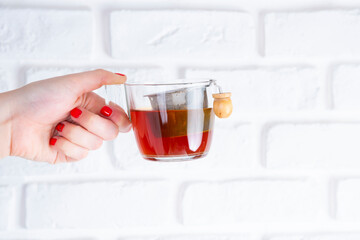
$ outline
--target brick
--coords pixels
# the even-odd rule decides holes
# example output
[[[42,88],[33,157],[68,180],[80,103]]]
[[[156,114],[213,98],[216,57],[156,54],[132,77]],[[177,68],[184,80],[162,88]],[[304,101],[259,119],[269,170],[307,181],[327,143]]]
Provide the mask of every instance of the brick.
[[[336,190],[336,216],[338,219],[345,220],[360,221],[360,208],[358,204],[360,199],[360,179],[350,179],[344,180],[338,182]]]
[[[196,240],[255,240],[254,238],[246,236],[235,236],[227,234],[220,234],[204,235],[200,234],[196,235],[187,235],[183,234],[180,236],[163,236],[143,237],[119,238],[121,239],[118,240],[189,240],[187,239]]]
[[[73,58],[73,59],[86,58],[90,56],[92,45],[92,19],[90,11],[79,10],[34,9],[8,8],[0,8],[0,42],[2,43],[0,47],[0,59],[42,59]]]
[[[258,67],[254,68],[235,69],[224,70],[190,69],[186,70],[186,77],[193,78],[212,78],[218,80],[218,84],[223,87],[223,91],[231,91],[234,108],[234,113],[243,111],[250,112],[278,111],[297,110],[308,110],[317,108],[319,104],[319,95],[320,83],[315,69],[306,67]]]
[[[157,236],[146,236],[142,237],[133,237],[119,238],[115,240],[161,240],[161,238]]]
[[[360,40],[360,33],[358,30],[360,27],[360,9],[352,9],[350,10],[332,10],[292,12],[275,12],[266,14],[264,18],[265,34],[265,54],[269,56],[317,56],[321,57],[334,56],[360,56],[360,49],[357,44]]]
[[[185,188],[182,206],[183,212],[183,220],[185,225],[232,224],[240,222],[269,222],[312,221],[320,218],[325,215],[324,203],[321,200],[321,194],[324,194],[316,183],[310,181],[271,179],[233,180],[218,182],[208,182],[191,183]]]
[[[9,218],[13,213],[10,211],[13,200],[14,202],[13,195],[13,189],[10,187],[2,186],[0,185],[0,230],[6,230],[8,226]]]
[[[233,58],[253,56],[255,51],[255,33],[253,19],[250,14],[242,12],[228,11],[164,10],[136,11],[123,10],[111,12],[111,38],[112,56],[116,58],[126,59],[141,58],[180,58],[184,57],[197,58]]]
[[[111,171],[112,166],[111,163],[111,157],[109,154],[106,144],[102,144],[104,145],[99,149],[94,151],[90,151],[87,157],[81,161],[70,163],[51,164],[44,162],[36,162],[17,157],[8,157],[1,159],[0,164],[0,176],[18,176],[53,175],[57,175],[79,173],[102,173]]]
[[[251,126],[248,124],[227,124],[218,119],[215,120],[220,122],[215,124],[214,134],[209,154],[204,158],[186,162],[166,163],[155,163],[151,161],[147,161],[142,158],[137,147],[133,131],[129,133],[120,135],[114,142],[114,151],[116,158],[115,167],[120,169],[135,170],[146,170],[167,171],[172,170],[176,171],[183,170],[210,170],[244,168],[251,168],[255,165],[254,153],[254,149],[251,132]],[[224,141],[224,139],[231,139],[231,141]]]
[[[94,182],[49,184],[45,183],[31,184],[26,187],[26,227],[30,229],[69,228],[115,228],[145,226],[156,226],[169,224],[172,220],[173,207],[171,188],[168,184],[160,181],[104,181]]]
[[[9,75],[4,69],[0,69],[0,93],[3,92],[8,91],[9,89],[10,84],[9,83],[9,78],[8,74]]]
[[[322,169],[326,168],[331,169],[360,168],[360,163],[358,160],[360,156],[360,150],[357,143],[360,141],[360,125],[352,123],[322,123],[294,124],[291,123],[287,124],[280,124],[272,126],[268,131],[266,138],[266,166],[270,168],[317,168]]]
[[[305,235],[301,235],[291,236],[293,235],[288,236],[274,237],[267,238],[264,240],[356,240],[360,239],[360,234],[354,234],[338,233],[334,233],[332,234],[325,234]]]
[[[335,68],[333,72],[332,83],[333,104],[335,109],[342,110],[358,110],[360,106],[360,98],[359,94],[360,88],[360,64],[353,64],[349,65],[343,64],[345,65],[340,65]]]

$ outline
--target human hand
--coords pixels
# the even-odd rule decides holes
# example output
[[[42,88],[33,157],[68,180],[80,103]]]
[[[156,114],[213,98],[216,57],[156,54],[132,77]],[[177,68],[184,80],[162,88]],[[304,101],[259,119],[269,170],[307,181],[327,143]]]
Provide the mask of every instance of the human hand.
[[[16,90],[4,93],[0,98],[0,106],[6,104],[1,113],[9,117],[5,118],[1,133],[5,132],[0,140],[1,146],[8,146],[7,153],[2,153],[0,148],[0,157],[6,155],[18,156],[37,161],[43,161],[51,163],[72,162],[86,157],[88,151],[99,148],[104,140],[113,140],[119,132],[126,132],[130,130],[131,124],[124,110],[117,105],[112,103],[105,107],[105,100],[91,91],[104,85],[117,84],[123,84],[126,80],[126,76],[112,73],[101,69],[98,70],[57,77],[32,83]]]

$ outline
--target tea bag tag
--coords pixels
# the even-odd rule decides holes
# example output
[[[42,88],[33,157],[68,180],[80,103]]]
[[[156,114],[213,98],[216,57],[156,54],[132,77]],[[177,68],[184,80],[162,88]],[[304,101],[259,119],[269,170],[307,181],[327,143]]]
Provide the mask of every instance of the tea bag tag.
[[[225,93],[220,93],[214,94],[212,95],[214,99],[213,108],[215,115],[220,118],[227,118],[231,115],[233,108],[231,97],[231,93],[229,92]]]

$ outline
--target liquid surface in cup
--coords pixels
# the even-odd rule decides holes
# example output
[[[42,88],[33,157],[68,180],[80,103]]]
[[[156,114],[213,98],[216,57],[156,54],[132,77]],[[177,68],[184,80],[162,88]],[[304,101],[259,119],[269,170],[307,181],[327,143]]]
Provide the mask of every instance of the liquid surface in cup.
[[[161,158],[166,158],[186,156],[190,159],[194,159],[206,155],[209,150],[211,142],[214,119],[214,114],[212,108],[206,108],[202,109],[182,110],[130,110],[131,117],[133,128],[138,145],[143,157],[149,160],[161,160]]]

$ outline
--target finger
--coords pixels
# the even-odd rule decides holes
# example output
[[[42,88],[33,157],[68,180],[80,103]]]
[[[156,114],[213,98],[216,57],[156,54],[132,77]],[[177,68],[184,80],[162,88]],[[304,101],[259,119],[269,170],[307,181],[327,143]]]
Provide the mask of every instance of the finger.
[[[68,75],[55,78],[53,79],[60,81],[60,84],[67,87],[71,90],[76,92],[77,95],[80,95],[84,93],[92,91],[99,88],[104,85],[123,84],[126,80],[126,76],[122,74],[114,73],[101,69],[96,70]]]
[[[83,127],[65,121],[60,123],[56,126],[56,130],[57,130],[60,136],[64,137],[71,142],[84,148],[90,150],[94,150],[100,148],[102,144],[103,140],[99,137],[83,128]]]
[[[50,139],[50,146],[56,149],[62,153],[67,156],[67,158],[75,160],[79,160],[84,158],[87,156],[88,152],[88,150],[77,145],[64,138],[64,137],[57,136]]]
[[[118,127],[120,132],[128,132],[131,128],[131,123],[127,115],[123,109],[117,105],[111,102],[110,102],[109,106],[105,106],[100,110],[100,114],[105,117],[109,119],[115,123]]]
[[[89,111],[83,108],[75,108],[70,112],[71,118],[75,123],[76,123],[80,125],[87,130],[92,133],[96,135],[104,140],[111,140],[115,138],[118,134],[119,130],[117,125],[113,122]]]
[[[83,94],[81,98],[82,98],[80,102],[79,101],[80,107],[83,107],[90,111],[94,113],[99,113],[101,109],[106,103],[105,104],[105,99],[93,92],[90,92],[86,94]]]
[[[105,99],[96,94],[92,92],[85,94],[85,96],[81,104],[81,106],[94,113],[101,114],[102,116],[107,118],[114,122],[119,128],[120,133],[121,132],[128,132],[131,128],[131,123],[127,115],[123,109],[119,106],[116,104],[112,102],[109,103],[109,106],[105,106]]]
[[[109,106],[105,106],[105,99],[101,97],[95,93],[91,92],[88,93],[83,95],[83,99],[81,99],[80,106],[81,106],[94,113],[99,114],[104,117],[109,119],[115,123],[119,128],[120,133],[121,132],[128,132],[131,128],[131,123],[128,116],[127,115],[124,110],[118,105],[112,102],[110,102]]]

